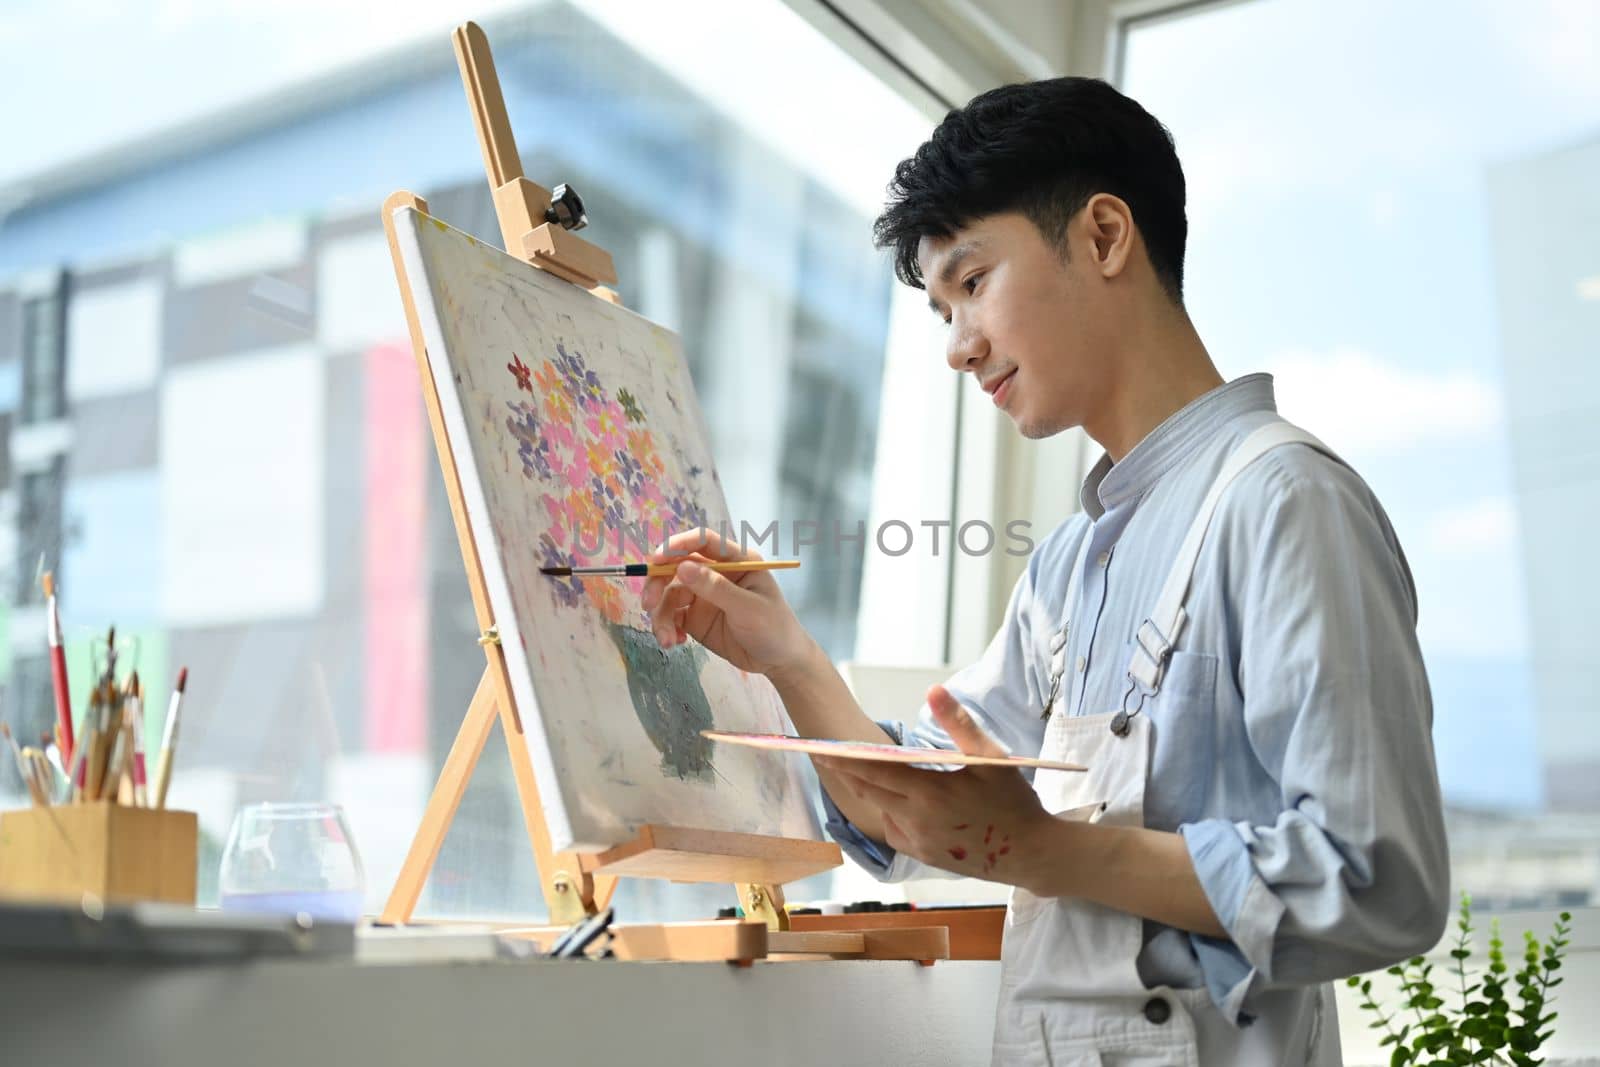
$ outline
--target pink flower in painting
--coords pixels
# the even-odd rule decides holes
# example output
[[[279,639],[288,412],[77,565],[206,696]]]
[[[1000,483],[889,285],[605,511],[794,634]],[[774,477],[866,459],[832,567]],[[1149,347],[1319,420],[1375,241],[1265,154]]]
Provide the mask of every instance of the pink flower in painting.
[[[591,435],[608,451],[615,451],[626,447],[625,429],[626,425],[624,411],[616,402],[608,400],[592,409],[592,413],[585,419],[585,425]]]
[[[571,458],[577,450],[577,441],[571,426],[565,423],[549,420],[548,418],[542,424],[542,429],[544,436],[551,446],[562,455]]]
[[[591,476],[585,459],[575,456],[570,463],[558,471],[560,483],[565,487],[569,489],[586,486]]]
[[[689,486],[669,484],[656,435],[645,425],[644,410],[632,394],[620,390],[614,398],[579,352],[558,344],[556,358],[539,360],[531,370],[515,353],[507,367],[530,400],[511,402],[505,427],[523,465],[523,475],[545,487],[539,498],[549,524],[539,535],[538,554],[548,566],[622,562],[618,540],[623,530],[643,524],[647,538],[702,521]],[[627,585],[613,581],[572,579],[552,582],[553,593],[564,608],[592,605],[607,622],[622,624],[626,615]]]
[[[541,498],[546,511],[552,521],[551,534],[558,543],[566,544],[567,530],[574,522],[571,509],[566,499],[546,493]]]

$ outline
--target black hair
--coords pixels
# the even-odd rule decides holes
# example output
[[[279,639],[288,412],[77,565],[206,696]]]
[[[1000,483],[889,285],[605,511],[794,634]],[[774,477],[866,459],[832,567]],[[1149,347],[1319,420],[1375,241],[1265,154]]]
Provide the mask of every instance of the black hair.
[[[974,98],[963,108],[951,110],[915,154],[897,165],[886,208],[873,225],[877,247],[892,247],[896,275],[909,286],[924,288],[916,251],[922,238],[945,238],[977,218],[1012,211],[1023,213],[1064,256],[1067,224],[1095,193],[1111,193],[1127,203],[1160,283],[1174,301],[1181,304],[1183,265],[1187,231],[1184,176],[1170,132],[1136,102],[1098,78],[1066,77],[998,87]]]

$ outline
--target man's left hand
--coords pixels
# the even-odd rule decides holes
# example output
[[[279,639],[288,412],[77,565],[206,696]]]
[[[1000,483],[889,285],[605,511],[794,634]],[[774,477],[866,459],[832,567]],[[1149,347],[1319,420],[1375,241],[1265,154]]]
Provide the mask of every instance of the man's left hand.
[[[953,771],[923,770],[911,766],[819,757],[820,761],[863,800],[882,809],[886,845],[930,865],[962,875],[1023,885],[1032,866],[1028,852],[1040,838],[1039,829],[1049,818],[1029,782],[1014,767],[972,766]],[[926,697],[936,721],[963,753],[1003,757],[1010,754],[981,728],[943,686],[933,686]]]

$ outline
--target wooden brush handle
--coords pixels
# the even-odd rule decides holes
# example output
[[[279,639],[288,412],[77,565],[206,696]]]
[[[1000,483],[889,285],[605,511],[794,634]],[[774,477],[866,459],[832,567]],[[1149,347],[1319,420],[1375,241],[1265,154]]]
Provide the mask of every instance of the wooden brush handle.
[[[171,771],[173,750],[169,747],[163,747],[159,754],[151,799],[151,807],[160,810],[165,808],[167,794]]]
[[[797,568],[800,564],[798,560],[756,560],[708,562],[701,560],[692,560],[718,573],[743,573]],[[675,572],[680,561],[670,563],[654,564],[650,565],[650,575],[672,576]]]

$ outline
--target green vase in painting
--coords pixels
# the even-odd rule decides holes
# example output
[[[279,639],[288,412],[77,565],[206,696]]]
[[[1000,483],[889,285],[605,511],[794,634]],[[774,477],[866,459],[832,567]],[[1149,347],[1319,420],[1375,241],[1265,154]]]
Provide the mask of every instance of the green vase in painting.
[[[707,653],[697,645],[690,643],[663,650],[650,632],[607,621],[606,628],[625,663],[630,699],[639,722],[660,754],[663,772],[682,779],[710,779],[712,775],[711,744],[699,731],[714,728],[712,712],[698,676]]]

